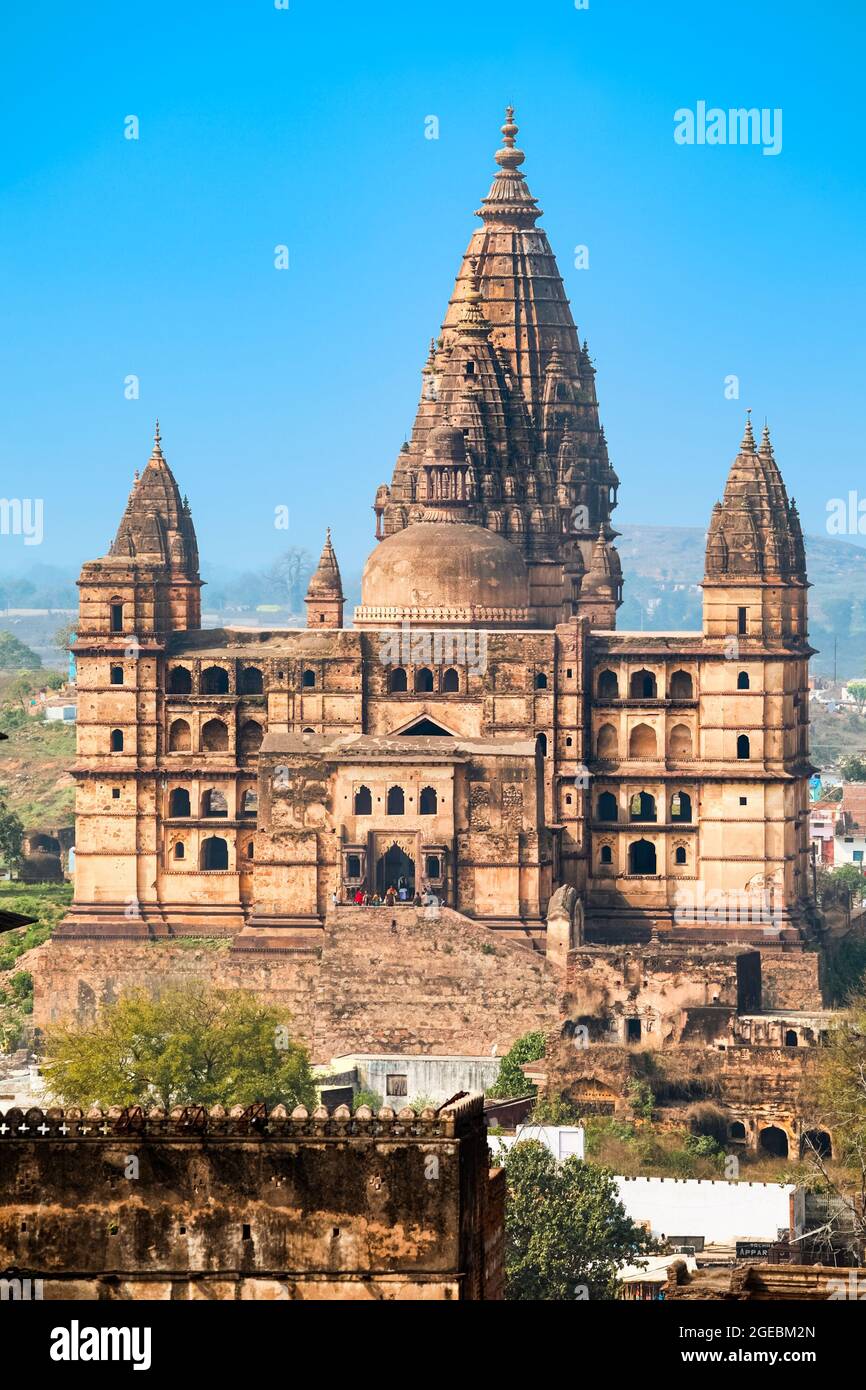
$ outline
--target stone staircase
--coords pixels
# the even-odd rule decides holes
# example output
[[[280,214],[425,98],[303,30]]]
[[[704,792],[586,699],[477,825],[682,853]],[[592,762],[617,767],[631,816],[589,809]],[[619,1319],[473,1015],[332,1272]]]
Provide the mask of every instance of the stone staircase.
[[[427,909],[398,904],[392,908],[341,906],[329,912],[325,925],[316,1004],[315,1056],[330,1057],[353,1051],[396,1051],[488,1055],[495,1044],[500,1055],[524,1032],[558,1027],[561,975],[540,955],[449,908]]]

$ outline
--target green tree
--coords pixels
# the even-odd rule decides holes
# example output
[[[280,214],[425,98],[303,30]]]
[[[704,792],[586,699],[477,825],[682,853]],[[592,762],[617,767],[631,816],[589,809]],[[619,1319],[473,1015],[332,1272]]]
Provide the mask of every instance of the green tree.
[[[94,1025],[50,1028],[45,1037],[43,1068],[51,1093],[68,1106],[155,1105],[168,1109],[177,1104],[230,1105],[256,1103],[314,1106],[315,1092],[306,1050],[289,1037],[284,1014],[262,1004],[246,991],[212,989],[202,985],[168,992],[154,1000],[145,990],[134,991],[104,1007]]]
[[[844,782],[861,782],[866,781],[866,759],[859,755],[854,754],[840,760],[839,769]]]
[[[9,809],[4,793],[0,793],[0,859],[10,871],[17,869],[21,861],[22,844],[24,831],[22,822],[16,813]]]
[[[548,1094],[546,1092],[537,1098],[530,1117],[530,1122],[543,1125],[572,1126],[580,1120],[580,1111],[571,1101],[558,1092]]]
[[[608,1300],[615,1297],[617,1267],[633,1262],[650,1246],[646,1234],[628,1218],[618,1196],[613,1176],[608,1170],[570,1157],[559,1164],[547,1148],[536,1141],[523,1141],[510,1148],[505,1161],[507,1188],[506,1223],[506,1264],[507,1298],[518,1301],[551,1301]]]
[[[866,681],[855,680],[848,682],[847,689],[856,703],[858,713],[862,714],[866,705]]]
[[[648,1082],[639,1078],[633,1077],[629,1080],[627,1088],[630,1107],[634,1116],[648,1121],[652,1120],[655,1103],[655,1097],[652,1089]]]
[[[41,658],[10,632],[6,630],[0,632],[0,669],[40,668],[42,664]]]
[[[846,890],[850,894],[852,902],[859,902],[866,894],[866,880],[859,866],[853,863],[840,865],[831,871],[831,880],[834,888]]]
[[[488,1096],[494,1098],[509,1098],[536,1094],[537,1088],[527,1080],[521,1069],[522,1063],[538,1060],[544,1056],[545,1048],[545,1035],[541,1032],[530,1032],[517,1040],[501,1060],[495,1083],[487,1091]]]
[[[56,646],[66,653],[77,631],[78,624],[77,620],[68,622],[56,630],[53,636],[53,640]]]
[[[375,1112],[379,1110],[383,1105],[383,1100],[381,1095],[370,1089],[361,1088],[354,1094],[352,1106],[355,1111],[362,1106],[366,1106]]]
[[[827,1045],[817,1050],[815,1068],[808,1084],[807,1101],[810,1128],[825,1130],[832,1134],[833,1160],[845,1168],[847,1180],[839,1183],[816,1146],[806,1144],[806,1157],[824,1185],[828,1187],[846,1208],[860,1242],[866,1242],[866,988],[861,988],[849,997],[848,1006],[831,1029]]]

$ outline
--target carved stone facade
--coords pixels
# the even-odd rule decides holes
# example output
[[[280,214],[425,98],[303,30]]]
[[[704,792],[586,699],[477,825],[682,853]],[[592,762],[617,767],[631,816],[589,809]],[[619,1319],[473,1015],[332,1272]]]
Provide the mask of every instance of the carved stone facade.
[[[230,934],[237,953],[320,949],[331,916],[358,893],[429,892],[462,918],[543,949],[549,900],[563,886],[573,890],[583,946],[679,945],[751,948],[778,958],[799,954],[813,931],[806,782],[809,777],[805,561],[796,507],[788,501],[767,431],[757,446],[748,423],[709,531],[701,633],[615,632],[622,579],[610,521],[617,483],[599,420],[592,365],[578,338],[555,262],[524,179],[510,112],[496,175],[423,378],[422,398],[411,440],[376,497],[377,542],[366,566],[353,628],[343,626],[343,588],[330,534],[308,596],[308,628],[295,631],[201,630],[197,552],[191,518],[157,441],[107,557],[83,566],[76,655],[79,677],[76,899],[51,951],[69,941]],[[575,944],[557,927],[557,954]]]

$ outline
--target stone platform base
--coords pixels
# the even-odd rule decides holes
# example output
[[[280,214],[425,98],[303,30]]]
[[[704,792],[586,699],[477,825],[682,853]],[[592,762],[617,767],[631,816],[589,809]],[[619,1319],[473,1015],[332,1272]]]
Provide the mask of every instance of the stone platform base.
[[[74,1016],[81,1021],[93,1018],[100,1004],[114,1000],[127,989],[143,986],[154,990],[204,980],[218,987],[249,990],[291,1014],[291,1029],[307,1044],[316,1062],[356,1051],[438,1052],[458,1055],[503,1054],[518,1037],[531,1030],[549,1031],[559,1027],[562,976],[541,955],[446,908],[432,916],[411,907],[338,908],[319,930],[270,931],[247,927],[231,940],[196,941],[75,939],[63,934],[52,939],[34,969],[34,1022],[39,1029]]]

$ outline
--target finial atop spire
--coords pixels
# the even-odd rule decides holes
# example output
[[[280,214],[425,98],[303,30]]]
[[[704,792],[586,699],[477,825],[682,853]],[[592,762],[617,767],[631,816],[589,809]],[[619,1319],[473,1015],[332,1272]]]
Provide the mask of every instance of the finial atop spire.
[[[773,454],[772,444],[768,424],[765,418],[762,432],[762,436],[759,451],[762,455],[766,455],[772,458]]]
[[[506,122],[501,128],[501,132],[504,138],[504,147],[498,150],[495,155],[496,162],[503,168],[516,169],[524,162],[525,156],[523,152],[515,147],[515,138],[519,128],[514,122],[514,107],[509,105],[506,109]]]
[[[755,442],[752,429],[751,416],[751,407],[746,412],[747,417],[743,439],[740,446],[740,452],[752,454],[755,453]]]
[[[155,427],[153,453],[154,456],[161,457],[161,436],[159,420],[158,417],[155,422]]]

